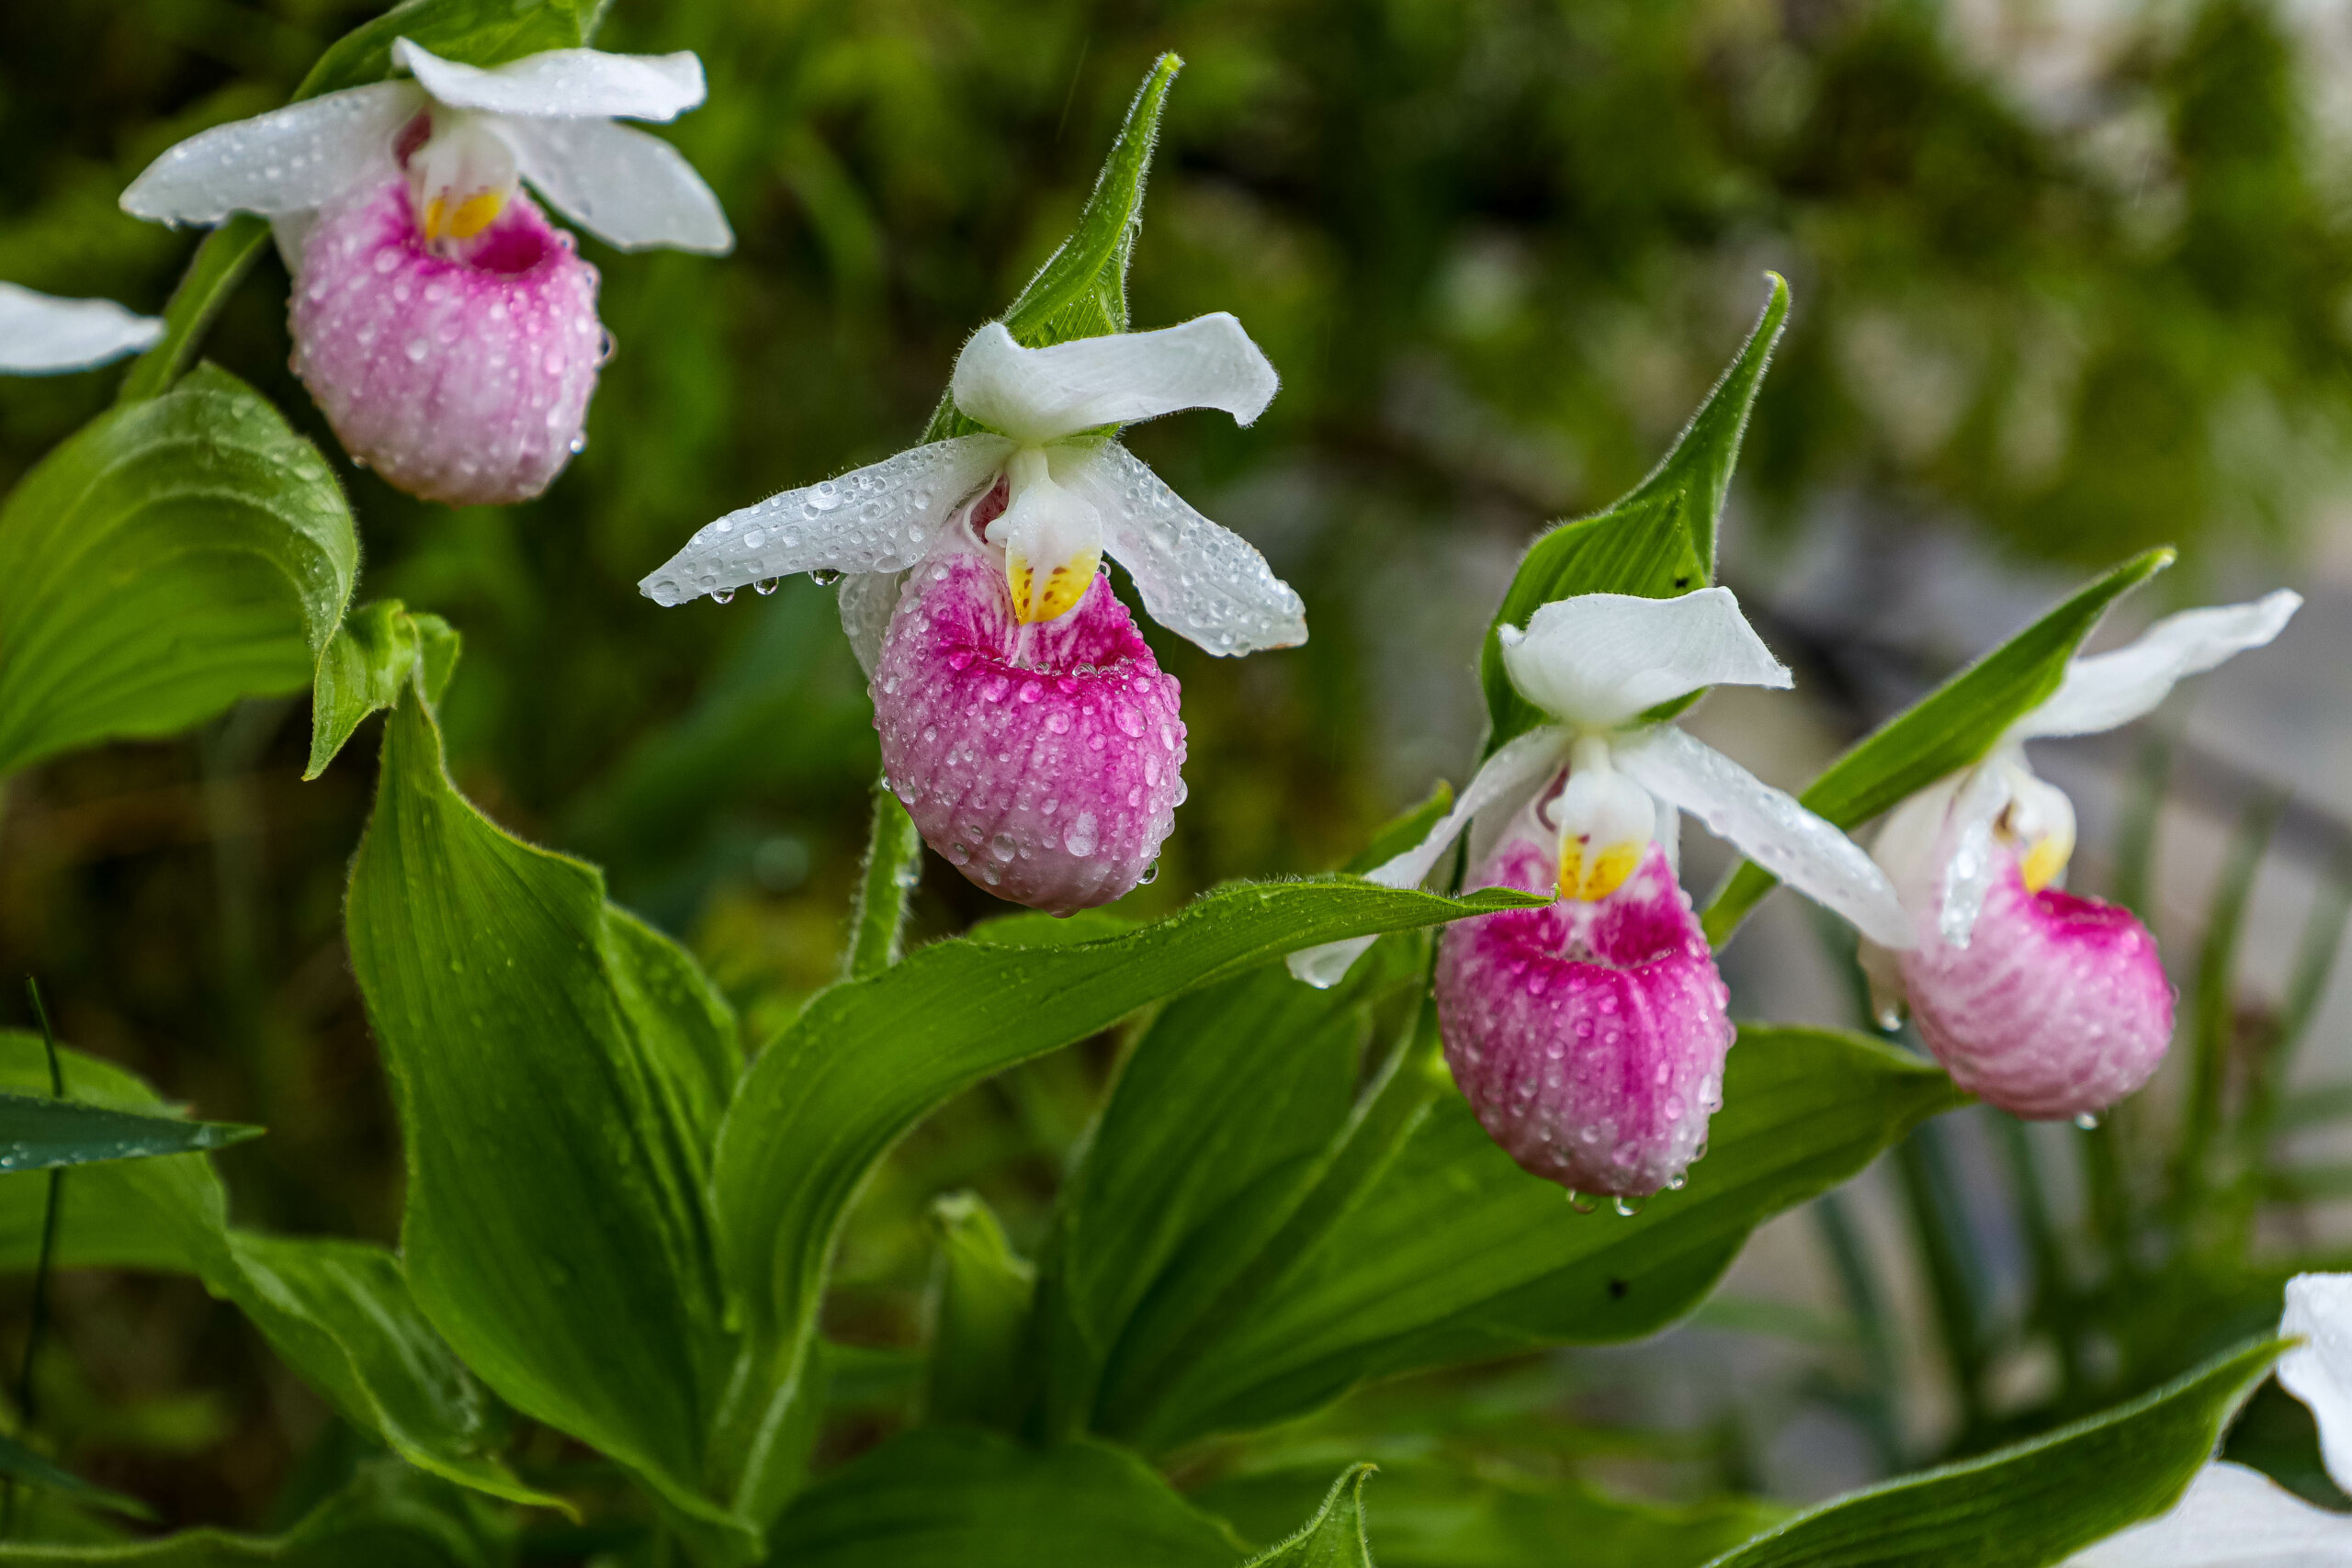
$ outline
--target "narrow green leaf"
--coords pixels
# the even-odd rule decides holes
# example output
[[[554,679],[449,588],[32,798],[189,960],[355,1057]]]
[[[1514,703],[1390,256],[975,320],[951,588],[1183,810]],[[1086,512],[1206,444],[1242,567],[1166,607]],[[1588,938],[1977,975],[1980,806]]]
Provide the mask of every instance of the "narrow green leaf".
[[[487,1383],[519,1408],[635,1468],[688,1521],[743,1536],[699,1491],[704,1439],[730,1347],[705,1201],[711,1139],[737,1066],[732,1017],[688,956],[606,900],[595,869],[519,842],[481,815],[449,784],[430,709],[411,694],[387,720],[378,806],[355,862],[345,919],[355,970],[392,1077],[410,1178],[402,1238],[410,1281],[426,1315]]]
[[[14,1438],[0,1436],[0,1474],[29,1486],[44,1489],[82,1505],[150,1521],[155,1517],[153,1510],[141,1500],[89,1483]]]
[[[2016,1447],[1867,1490],[1826,1505],[1716,1560],[1714,1568],[2041,1568],[2174,1505],[2196,1472],[2211,1457],[2222,1428],[2287,1344],[2272,1339],[2245,1346],[2138,1400]]]
[[[2176,553],[2167,547],[2149,550],[2113,569],[1850,748],[1799,797],[1806,807],[1840,828],[1856,829],[1930,784],[1981,760],[2016,721],[2055,692],[2074,654],[2115,599],[2169,565]],[[1710,942],[1719,948],[1777,880],[1752,863],[1743,861],[1714,895],[1702,919]]]
[[[1160,55],[1142,84],[1073,232],[1049,257],[1001,318],[1016,342],[1031,348],[1127,330],[1125,278],[1141,217],[1144,194],[1168,88],[1183,63],[1173,52]],[[976,433],[982,428],[956,409],[950,395],[944,393],[923,435],[927,442]]]
[[[2267,1098],[2267,1040],[2245,1051],[2237,1037],[2235,977],[2245,917],[2254,882],[2275,830],[2283,801],[2268,794],[2254,800],[2241,815],[2210,906],[2198,955],[2195,984],[2187,1032],[2190,1074],[2180,1113],[2180,1138],[2169,1176],[2173,1209],[2194,1239],[2211,1245],[2222,1239],[2211,1233],[2225,1222],[2211,1196],[2237,1183],[2245,1172],[2217,1168],[2233,1066],[2242,1077],[2240,1116]],[[2247,1225],[2253,1221],[2250,1208],[2234,1216]]]
[[[874,808],[869,840],[853,918],[852,940],[846,965],[848,978],[860,979],[876,974],[899,961],[908,898],[921,879],[922,840],[907,810],[887,786],[877,782],[873,790]]]
[[[1211,1432],[1256,1428],[1317,1408],[1364,1379],[1494,1358],[1544,1344],[1613,1342],[1651,1332],[1687,1312],[1705,1295],[1757,1224],[1846,1179],[1918,1122],[1964,1100],[1933,1065],[1858,1035],[1811,1029],[1747,1026],[1728,1060],[1724,1109],[1712,1122],[1709,1154],[1691,1169],[1686,1189],[1659,1194],[1634,1216],[1576,1213],[1558,1188],[1521,1172],[1485,1134],[1458,1093],[1442,1092],[1406,1122],[1394,1154],[1376,1156],[1311,1236],[1286,1231],[1270,1248],[1276,1267],[1186,1363],[1107,1385],[1100,1429],[1153,1452]],[[1214,1234],[1193,1243],[1200,1250],[1218,1245]]]
[[[0,774],[98,739],[168,735],[220,713],[242,696],[291,692],[309,680],[349,600],[359,548],[349,510],[322,457],[259,395],[227,373],[206,367],[164,397],[105,413],[50,454],[0,507]]]
[[[191,1122],[177,1116],[131,1112],[39,1095],[0,1091],[0,1174],[221,1148],[261,1134],[264,1129],[247,1125]]]
[[[1176,915],[1124,935],[1059,946],[1016,948],[964,939],[933,944],[870,979],[842,983],[817,998],[747,1071],[720,1131],[714,1179],[726,1272],[743,1313],[750,1342],[712,1451],[741,1465],[735,1491],[741,1512],[768,1517],[783,1500],[766,1494],[772,1435],[781,1431],[812,1326],[833,1237],[858,1186],[895,1140],[951,1095],[1019,1062],[1083,1039],[1148,1003],[1317,942],[1421,926],[1533,902],[1529,896],[1492,888],[1462,899],[1332,878],[1230,886],[1204,896]]]
[[[1114,1447],[1082,1440],[1035,1450],[995,1434],[953,1427],[922,1427],[886,1442],[808,1488],[782,1517],[770,1539],[774,1562],[800,1568],[1233,1568],[1246,1550],[1226,1525],[1186,1502],[1136,1456]]]
[[[1373,1568],[1373,1560],[1366,1534],[1362,1494],[1365,1480],[1377,1467],[1361,1462],[1341,1474],[1332,1485],[1317,1515],[1292,1538],[1250,1559],[1245,1568]]]
[[[934,1424],[966,1424],[1011,1430],[1020,1416],[1016,1385],[1017,1365],[1036,1279],[1035,1267],[1015,1254],[992,1210],[976,1194],[965,1191],[938,1200],[933,1215],[940,1237],[928,1312],[931,1326],[924,1419]]]
[[[131,363],[117,393],[118,407],[161,397],[193,367],[203,338],[271,237],[271,227],[264,218],[238,213],[205,235],[164,310],[164,333],[156,344]]]

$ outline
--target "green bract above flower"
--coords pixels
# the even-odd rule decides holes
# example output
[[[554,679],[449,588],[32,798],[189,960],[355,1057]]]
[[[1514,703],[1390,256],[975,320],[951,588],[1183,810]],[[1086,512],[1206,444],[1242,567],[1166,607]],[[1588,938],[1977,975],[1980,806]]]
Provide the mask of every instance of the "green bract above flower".
[[[40,375],[91,369],[153,345],[162,335],[163,324],[158,319],[138,315],[110,300],[100,299],[62,299],[41,294],[12,283],[0,282],[0,374]]]

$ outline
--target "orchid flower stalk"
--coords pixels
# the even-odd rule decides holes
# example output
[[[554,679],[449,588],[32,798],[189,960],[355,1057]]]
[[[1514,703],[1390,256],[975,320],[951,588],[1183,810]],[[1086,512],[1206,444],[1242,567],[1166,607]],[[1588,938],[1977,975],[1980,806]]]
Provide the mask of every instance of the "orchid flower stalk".
[[[1503,660],[1514,688],[1554,720],[1496,750],[1427,840],[1369,874],[1385,886],[1416,886],[1475,818],[1505,823],[1471,883],[1555,895],[1552,905],[1461,921],[1442,937],[1435,987],[1448,1064],[1487,1130],[1525,1169],[1579,1192],[1639,1197],[1677,1183],[1703,1149],[1707,1119],[1721,1105],[1722,1072],[1734,1032],[1724,1010],[1728,998],[1676,870],[1673,845],[1679,812],[1688,811],[1774,873],[1892,947],[1910,942],[1909,921],[1882,873],[1842,832],[1677,727],[1645,717],[1654,708],[1719,682],[1787,688],[1792,678],[1746,623],[1729,589],[1710,588],[1668,600],[1595,593],[1545,604],[1521,628],[1502,627]],[[1369,943],[1353,940],[1293,954],[1292,972],[1315,985],[1334,985]]]
[[[1160,670],[1101,569],[1106,555],[1126,569],[1149,615],[1214,654],[1237,656],[1306,641],[1303,604],[1249,543],[1195,511],[1114,438],[1115,426],[1191,408],[1220,409],[1246,426],[1268,405],[1279,383],[1272,367],[1231,315],[1219,312],[1161,331],[1104,334],[1035,349],[1020,346],[1001,321],[981,328],[960,355],[950,386],[955,407],[983,432],[924,444],[838,479],[787,491],[709,523],[639,588],[666,606],[803,571],[840,575],[842,622],[870,681],[887,779],[932,847],[992,894],[1060,914],[1102,903],[1129,891],[1153,865],[1184,795],[1179,683]]]
[[[64,299],[42,294],[12,283],[0,282],[0,374],[21,375],[62,374],[95,368],[153,345],[161,336],[164,326],[159,319],[138,315],[113,301],[101,299]]]
[[[549,51],[488,70],[449,61],[401,38],[391,56],[411,76],[336,92],[203,132],[166,151],[122,193],[125,211],[170,223],[217,224],[238,211],[269,218],[295,283],[288,310],[296,367],[354,459],[416,495],[458,505],[518,501],[539,493],[582,446],[587,407],[609,345],[594,310],[598,274],[521,188],[526,183],[556,211],[621,250],[664,246],[714,254],[731,249],[732,236],[716,197],[674,147],[616,119],[669,120],[703,101],[704,73],[693,53],[632,57],[581,49]]]
[[[2161,1061],[2172,1035],[2175,999],[2153,935],[2128,909],[2064,891],[2064,878],[2075,841],[2075,813],[2065,793],[2033,773],[2024,750],[2028,740],[2109,731],[2152,712],[2181,680],[2274,639],[2301,603],[2283,589],[2248,604],[2188,611],[2158,622],[2128,648],[2073,660],[2055,694],[2015,722],[1980,762],[1913,795],[1890,813],[1872,852],[1915,916],[1922,940],[1899,955],[1866,941],[1862,956],[1883,1021],[1894,1021],[1906,1002],[1924,1041],[1962,1087],[2023,1118],[2049,1120],[2094,1115],[2146,1083]]]

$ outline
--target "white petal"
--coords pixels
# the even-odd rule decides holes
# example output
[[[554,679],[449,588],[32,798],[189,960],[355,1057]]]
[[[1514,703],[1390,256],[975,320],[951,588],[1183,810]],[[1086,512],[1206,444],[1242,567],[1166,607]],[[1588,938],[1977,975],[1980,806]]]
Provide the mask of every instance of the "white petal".
[[[838,587],[839,612],[844,630],[863,672],[871,677],[891,619],[900,599],[904,572],[856,572],[845,576]]]
[[[311,210],[370,178],[391,178],[397,172],[391,150],[395,135],[425,104],[424,95],[410,82],[385,82],[333,93],[202,132],[164,152],[120,196],[121,208],[136,217],[174,223],[213,225],[240,210],[272,218]]]
[[[1247,426],[1264,410],[1279,385],[1276,372],[1230,313],[1216,312],[1165,330],[1088,337],[1038,349],[1020,347],[1001,322],[989,322],[967,343],[955,368],[950,389],[956,407],[970,418],[1023,442],[1044,442],[1111,424],[1127,423],[1193,407],[1223,410]]]
[[[2209,1463],[2192,1479],[2180,1502],[2167,1513],[2122,1531],[2066,1560],[2062,1568],[2342,1568],[2352,1562],[2352,1518],[2304,1502],[2254,1470],[2226,1461]]]
[[[1394,888],[1418,887],[1473,818],[1507,798],[1520,795],[1566,763],[1569,744],[1567,733],[1546,726],[1516,738],[1490,756],[1473,777],[1452,809],[1418,845],[1366,874],[1367,880]],[[1323,944],[1291,953],[1285,962],[1294,976],[1321,989],[1335,986],[1376,938],[1361,937]]]
[[[1736,763],[1671,725],[1660,725],[1611,746],[1614,765],[1657,795],[1699,818],[1710,829],[1795,888],[1849,920],[1872,941],[1895,949],[1917,945],[1914,931],[1892,886],[1871,857],[1836,827],[1803,807],[1793,797],[1766,784]]]
[[[503,116],[492,123],[514,151],[521,173],[557,211],[623,251],[664,246],[712,255],[730,252],[734,239],[718,197],[675,146],[649,133],[603,118],[534,118]]]
[[[2352,1490],[2352,1274],[2301,1274],[2289,1280],[2280,1334],[2303,1337],[2307,1342],[2287,1352],[2276,1367],[2279,1383],[2311,1408],[2317,1424],[2324,1464],[2338,1486]]]
[[[875,465],[738,510],[701,528],[679,553],[639,582],[640,592],[664,604],[801,571],[894,572],[910,566],[930,550],[950,513],[1003,464],[1010,446],[1000,437],[981,434],[920,446]]]
[[[1501,627],[1504,663],[1513,684],[1529,701],[1565,722],[1599,727],[1620,725],[1657,705],[1719,682],[1789,688],[1793,679],[1747,624],[1730,590],[1714,586],[1668,600],[1596,592],[1541,605],[1524,628]]]
[[[1061,482],[1089,501],[1100,514],[1104,549],[1128,570],[1151,618],[1215,654],[1234,656],[1303,644],[1308,638],[1302,601],[1245,538],[1201,515],[1120,444],[1108,441],[1067,472]]]
[[[92,368],[152,345],[161,337],[164,324],[158,319],[139,315],[113,301],[101,299],[62,299],[41,294],[11,283],[0,282],[0,374],[43,374]]]
[[[2302,603],[2300,594],[2282,588],[2251,604],[2189,610],[2158,621],[2132,644],[2112,652],[2076,659],[2069,666],[2060,689],[2011,729],[2012,739],[2083,735],[2112,729],[2147,714],[2159,705],[2180,679],[2213,669],[2237,653],[2264,646],[2275,638]]]
[[[488,70],[445,60],[402,38],[392,46],[395,64],[409,71],[435,99],[449,107],[533,118],[621,118],[665,121],[702,103],[707,93],[699,58],[689,51],[664,55],[623,55],[585,49],[549,50]]]
[[[2023,766],[1996,753],[1968,774],[1950,806],[1939,844],[1950,846],[1937,912],[1940,940],[1954,947],[1965,948],[1997,874],[1998,863],[1994,853],[1996,824],[2013,798],[2013,780]]]

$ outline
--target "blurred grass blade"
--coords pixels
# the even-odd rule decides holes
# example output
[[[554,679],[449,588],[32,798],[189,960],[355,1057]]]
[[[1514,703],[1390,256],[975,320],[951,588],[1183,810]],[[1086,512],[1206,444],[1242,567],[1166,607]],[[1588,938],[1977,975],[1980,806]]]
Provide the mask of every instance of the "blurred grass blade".
[[[1245,1568],[1373,1568],[1373,1559],[1366,1536],[1363,1493],[1365,1479],[1378,1468],[1371,1463],[1358,1463],[1336,1479],[1317,1513],[1292,1538],[1250,1559]]]
[[[150,1507],[139,1499],[91,1484],[12,1438],[0,1435],[0,1474],[22,1484],[47,1490],[81,1505],[151,1521],[156,1517]]]
[[[1013,1427],[1021,1415],[1014,1379],[1036,1280],[1035,1268],[1014,1253],[996,1215],[976,1193],[965,1192],[944,1197],[933,1205],[933,1218],[939,1239],[928,1308],[930,1349],[923,1419],[928,1423]]]
[[[1829,1503],[1716,1560],[1714,1568],[2042,1568],[2172,1505],[2211,1455],[2227,1421],[2286,1346],[2269,1339],[2231,1352],[2147,1396],[2036,1439],[1968,1461],[1888,1483]]]
[[[810,1486],[781,1518],[769,1539],[774,1562],[797,1568],[865,1568],[874,1564],[935,1564],[942,1568],[1234,1568],[1246,1549],[1223,1523],[1192,1506],[1132,1453],[1082,1439],[1041,1450],[1026,1448],[997,1434],[934,1426],[906,1432],[872,1450]]]
[[[865,1176],[899,1137],[950,1096],[1008,1066],[1085,1038],[1146,1004],[1321,942],[1419,927],[1531,902],[1529,896],[1492,888],[1461,900],[1336,877],[1227,886],[1202,897],[1178,914],[1120,936],[1022,947],[967,939],[934,943],[872,978],[841,984],[817,998],[746,1072],[720,1133],[713,1178],[727,1276],[741,1304],[750,1339],[713,1450],[742,1466],[733,1488],[742,1512],[769,1517],[785,1499],[767,1495],[768,1434],[779,1430],[815,1321],[834,1235]]]
[[[2171,1206],[2184,1225],[2208,1219],[2206,1198],[2233,1184],[2239,1173],[2215,1168],[2233,1090],[2250,1090],[2259,1066],[2240,1058],[2233,979],[2252,887],[2278,821],[2281,803],[2276,796],[2255,801],[2242,815],[2210,905],[2199,952],[2188,1043],[2190,1069],[2181,1111],[2181,1135],[2169,1176]],[[2220,1237],[2191,1238],[2216,1245]]]
[[[99,739],[166,736],[218,715],[240,697],[295,691],[307,682],[344,614],[357,566],[358,544],[349,509],[322,457],[248,386],[209,366],[189,376],[168,396],[105,413],[43,458],[0,507],[0,774]]]
[[[2013,724],[2055,692],[2075,652],[2116,598],[2170,564],[2175,555],[2169,547],[2148,550],[2112,570],[1850,748],[1798,797],[1806,807],[1842,829],[1854,829],[1929,784],[1980,760]],[[1711,943],[1720,948],[1758,900],[1777,884],[1769,872],[1743,861],[1715,892],[1702,919]]]
[[[2152,895],[2163,810],[2173,764],[2173,745],[2160,727],[2153,727],[2153,732],[2138,752],[2123,790],[2113,852],[2112,901],[2135,913],[2154,932],[2159,923]]]
[[[2275,1071],[2283,1077],[2291,1059],[2308,1033],[2336,971],[2347,927],[2352,924],[2352,856],[2340,856],[2320,877],[2290,981],[2283,1012],[2278,1023],[2278,1061]]]
[[[179,1116],[140,1113],[47,1097],[0,1090],[0,1174],[221,1148],[262,1134],[263,1128],[238,1124],[192,1122]]]

